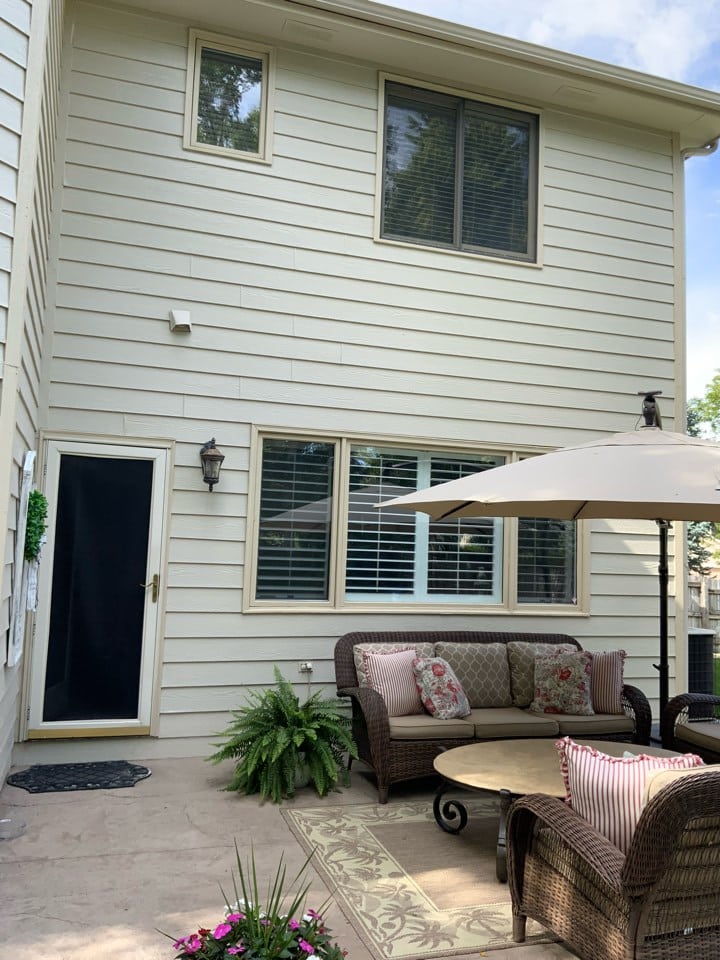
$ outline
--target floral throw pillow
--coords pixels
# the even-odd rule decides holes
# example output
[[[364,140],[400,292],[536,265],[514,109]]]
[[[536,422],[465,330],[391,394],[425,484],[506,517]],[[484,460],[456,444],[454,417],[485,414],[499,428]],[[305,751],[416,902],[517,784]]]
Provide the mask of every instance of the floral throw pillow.
[[[451,719],[465,717],[471,712],[467,697],[451,666],[443,658],[415,658],[413,665],[413,669],[418,690],[424,707],[432,715],[439,719]]]
[[[579,651],[572,653],[562,653],[547,657],[536,657],[535,664],[534,697],[529,708],[533,712],[553,714],[584,715],[592,715],[591,689],[592,653],[585,651]]]

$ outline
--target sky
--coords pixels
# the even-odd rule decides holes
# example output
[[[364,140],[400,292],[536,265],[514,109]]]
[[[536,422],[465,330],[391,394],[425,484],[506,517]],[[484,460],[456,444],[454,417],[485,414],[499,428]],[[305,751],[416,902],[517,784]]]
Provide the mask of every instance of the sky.
[[[651,74],[720,92],[720,0],[595,0],[586,4],[573,0],[419,0],[388,0],[390,5]],[[685,162],[686,186],[687,320],[687,397],[699,397],[720,367],[720,147],[712,156],[691,158]]]

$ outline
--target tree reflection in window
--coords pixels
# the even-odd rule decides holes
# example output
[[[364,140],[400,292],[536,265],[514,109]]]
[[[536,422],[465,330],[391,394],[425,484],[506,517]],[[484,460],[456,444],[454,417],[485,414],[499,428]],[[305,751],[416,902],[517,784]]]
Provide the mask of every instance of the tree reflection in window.
[[[224,51],[203,47],[201,53],[196,136],[198,142],[249,153],[258,153],[260,146],[260,120],[263,74],[263,64],[262,60],[234,54]]]

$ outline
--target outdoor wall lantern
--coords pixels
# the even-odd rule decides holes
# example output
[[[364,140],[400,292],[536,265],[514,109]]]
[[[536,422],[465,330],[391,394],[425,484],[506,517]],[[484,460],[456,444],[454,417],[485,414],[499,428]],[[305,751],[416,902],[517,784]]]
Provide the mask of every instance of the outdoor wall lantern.
[[[203,474],[203,481],[209,485],[209,491],[212,492],[214,485],[219,481],[220,469],[225,457],[215,445],[215,438],[213,438],[205,443],[200,450],[200,456]]]

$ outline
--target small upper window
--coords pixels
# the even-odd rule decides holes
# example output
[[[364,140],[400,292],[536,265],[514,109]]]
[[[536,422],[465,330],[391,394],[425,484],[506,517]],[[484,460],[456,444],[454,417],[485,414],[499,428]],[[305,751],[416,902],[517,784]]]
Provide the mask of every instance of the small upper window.
[[[387,81],[385,99],[382,214],[381,237],[528,261],[536,261],[538,150],[538,115]]]
[[[246,44],[240,45],[218,36],[191,31],[190,36],[186,114],[185,147],[259,160],[269,160],[269,116],[270,52]]]

